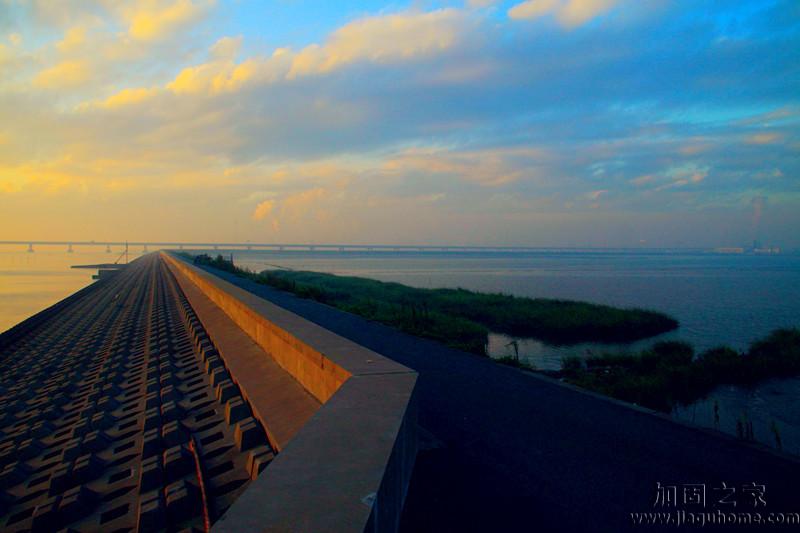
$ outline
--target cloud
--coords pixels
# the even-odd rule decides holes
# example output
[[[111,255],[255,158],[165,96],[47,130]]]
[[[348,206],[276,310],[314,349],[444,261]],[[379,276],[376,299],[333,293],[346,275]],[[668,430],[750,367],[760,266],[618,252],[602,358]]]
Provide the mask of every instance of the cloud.
[[[510,8],[508,12],[509,17],[513,19],[531,19],[554,13],[557,10],[562,7],[562,0],[528,0]]]
[[[409,59],[415,57],[438,53],[454,46],[460,37],[464,14],[455,9],[441,9],[429,12],[411,12],[362,18],[338,29],[332,34],[324,45],[311,45],[304,48],[294,56],[288,76],[290,78],[305,75],[329,72],[342,66],[365,60],[377,63],[384,63]]]
[[[628,182],[638,187],[654,182],[656,180],[655,176],[647,174],[649,175],[643,175],[630,180]]]
[[[605,189],[601,189],[603,190],[598,190],[592,191],[587,194],[587,197],[592,200],[596,201],[600,199],[600,197],[608,193],[609,191]]]
[[[238,63],[234,60],[241,46],[241,38],[224,37],[210,48],[210,61],[183,69],[166,87],[177,94],[203,93],[214,94],[236,91],[249,84],[288,81],[307,76],[327,74],[350,65],[363,62],[381,65],[404,62],[435,55],[455,46],[461,37],[465,18],[457,9],[442,9],[430,12],[409,12],[360,18],[332,32],[323,44],[311,44],[297,51],[286,48],[276,48],[270,57],[252,57]],[[453,76],[470,77],[483,75],[486,71],[485,65],[458,72],[450,70],[442,74],[454,80]]]
[[[11,49],[7,46],[1,43],[0,44],[0,67],[2,67],[6,64],[10,63],[14,59],[14,55]]]
[[[570,28],[582,25],[594,18],[607,12],[617,5],[622,0],[527,0],[511,7],[508,11],[509,17],[513,19],[533,19],[552,14],[562,26]]]
[[[271,214],[273,211],[275,204],[274,200],[264,200],[257,205],[251,217],[255,220],[262,220]]]
[[[487,187],[500,187],[521,180],[536,180],[542,173],[542,168],[550,161],[551,155],[543,149],[528,147],[511,147],[469,151],[427,150],[414,149],[399,153],[385,162],[384,167],[389,172],[414,172],[432,175],[446,175]]]
[[[329,190],[319,187],[311,189],[305,190],[288,196],[281,201],[281,215],[285,218],[289,218],[293,220],[301,219],[311,212],[321,200],[330,194]]]
[[[186,0],[163,1],[159,0],[138,0],[120,11],[128,25],[128,33],[133,38],[146,41],[161,39],[173,32],[201,18],[214,4],[214,0],[202,0],[198,1]]]
[[[129,89],[125,89],[108,97],[98,105],[110,109],[122,107],[143,102],[156,95],[159,91],[155,88],[133,88]]]
[[[762,124],[770,124],[788,119],[792,119],[800,115],[800,107],[792,105],[778,108],[774,110],[748,117],[738,122],[743,125]]]
[[[243,41],[243,37],[241,36],[230,37],[230,36],[219,38],[210,49],[210,53],[212,57],[218,60],[235,60],[241,48]]]
[[[68,53],[85,44],[86,42],[86,28],[81,26],[77,26],[68,29],[65,34],[62,40],[56,43],[56,48],[62,53]]]
[[[274,62],[261,60],[253,58],[238,64],[229,59],[220,58],[207,63],[183,69],[165,88],[177,94],[191,94],[202,93],[217,94],[236,91],[258,78],[264,81],[269,81],[267,77],[271,66],[275,66]]]
[[[562,9],[558,12],[557,16],[561,23],[567,26],[572,27],[580,25],[608,11],[621,1],[619,0],[568,0]]]
[[[771,132],[764,132],[750,135],[746,139],[747,144],[762,145],[775,143],[777,141],[781,140],[781,135],[777,133]]]
[[[696,172],[690,177],[690,181],[693,183],[698,183],[702,181],[706,178],[707,174],[707,172]]]
[[[53,90],[69,88],[85,84],[91,78],[91,70],[89,64],[83,61],[73,60],[69,60],[57,64],[41,71],[35,76],[32,83],[35,87],[44,89]]]

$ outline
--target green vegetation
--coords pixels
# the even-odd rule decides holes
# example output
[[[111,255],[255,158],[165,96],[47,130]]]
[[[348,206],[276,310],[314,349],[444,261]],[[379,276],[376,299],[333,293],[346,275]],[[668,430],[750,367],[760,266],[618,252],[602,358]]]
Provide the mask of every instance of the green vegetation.
[[[753,343],[747,352],[739,353],[727,347],[714,348],[695,356],[692,346],[681,342],[660,342],[638,354],[605,354],[584,359],[570,358],[563,361],[561,374],[570,383],[620,399],[663,411],[670,411],[675,405],[691,403],[705,396],[715,387],[722,384],[752,385],[765,379],[800,375],[800,329],[777,329],[764,339]],[[740,422],[743,435],[747,434],[749,426],[746,420]]]
[[[673,319],[660,313],[637,309],[624,309],[573,301],[525,298],[502,294],[488,294],[459,289],[422,289],[368,279],[305,271],[269,270],[257,274],[236,267],[221,256],[213,259],[206,255],[195,256],[195,262],[238,274],[262,283],[357,314],[366,318],[387,324],[412,334],[436,340],[455,348],[484,355],[489,331],[565,344],[584,342],[630,341],[648,337],[674,329],[679,324]]]

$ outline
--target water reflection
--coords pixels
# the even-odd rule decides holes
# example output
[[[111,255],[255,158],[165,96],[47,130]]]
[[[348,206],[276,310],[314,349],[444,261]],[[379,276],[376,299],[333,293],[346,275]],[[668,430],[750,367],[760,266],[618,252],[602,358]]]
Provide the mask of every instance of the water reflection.
[[[38,247],[32,254],[27,252],[27,246],[18,250],[13,248],[0,248],[0,333],[91,283],[95,271],[70,269],[71,265],[112,262],[118,258],[119,250],[113,250],[107,254],[103,248],[83,249],[73,247],[73,253],[67,253],[66,249]]]

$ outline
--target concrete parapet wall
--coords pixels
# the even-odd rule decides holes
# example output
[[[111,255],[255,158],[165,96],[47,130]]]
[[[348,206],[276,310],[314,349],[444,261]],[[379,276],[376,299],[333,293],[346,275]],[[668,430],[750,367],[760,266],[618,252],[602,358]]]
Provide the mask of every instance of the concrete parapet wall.
[[[211,300],[224,311],[227,315],[285,370],[322,403],[326,402],[352,373],[319,352],[308,342],[325,335],[317,331],[323,329],[303,319],[204,271],[171,254],[161,252],[169,263],[187,277]],[[306,342],[299,340],[304,336],[308,337]]]
[[[415,372],[194,266],[177,255],[161,252],[169,265],[190,280],[270,357],[322,404],[285,446],[275,459],[213,527],[218,532],[259,531],[393,531],[397,529],[417,450],[415,385],[417,376]]]

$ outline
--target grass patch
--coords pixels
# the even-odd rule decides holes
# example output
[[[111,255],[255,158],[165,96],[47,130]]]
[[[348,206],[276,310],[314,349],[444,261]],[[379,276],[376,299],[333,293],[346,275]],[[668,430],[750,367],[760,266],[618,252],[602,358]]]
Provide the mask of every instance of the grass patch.
[[[704,397],[717,386],[724,384],[753,385],[765,379],[800,375],[800,329],[777,329],[764,339],[754,342],[746,352],[740,353],[728,347],[713,348],[696,356],[691,345],[680,342],[658,342],[649,349],[636,354],[605,354],[584,359],[568,358],[562,362],[562,376],[570,383],[610,396],[658,410],[668,412],[677,405],[686,405]]]
[[[368,279],[305,271],[271,270],[255,273],[237,267],[221,256],[198,255],[194,259],[195,263],[206,265],[247,277],[260,283],[290,292],[300,297],[312,299],[397,328],[411,334],[436,340],[454,348],[485,355],[489,331],[520,337],[530,337],[552,343],[571,344],[583,342],[614,342],[638,340],[675,329],[678,325],[677,321],[661,313],[638,309],[625,309],[574,301],[523,298],[504,294],[489,294],[460,289],[423,289]]]

